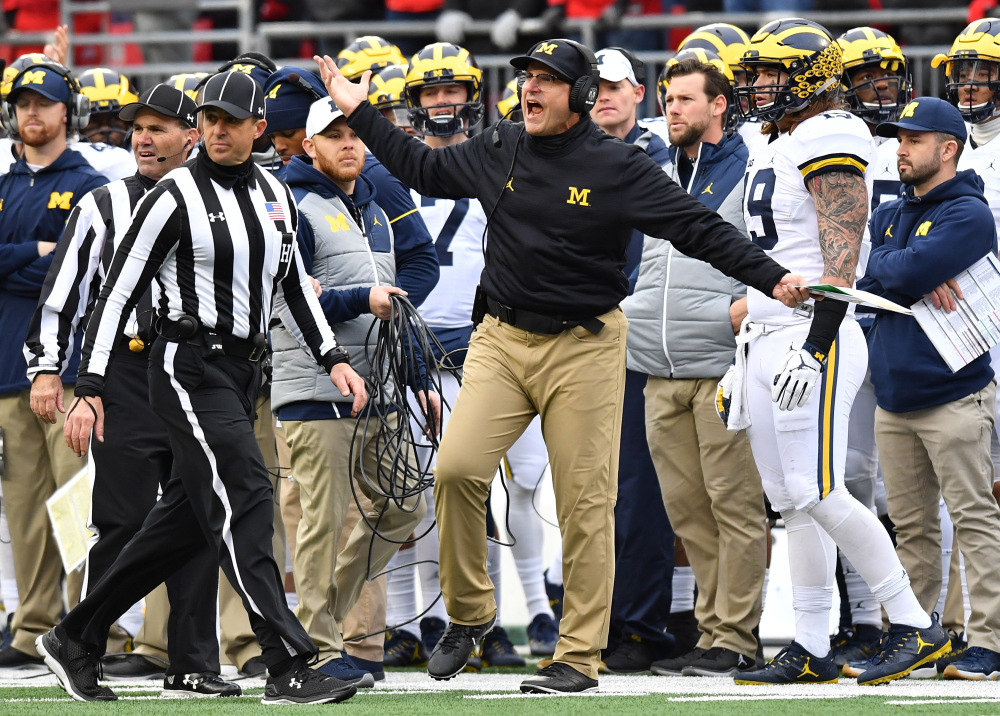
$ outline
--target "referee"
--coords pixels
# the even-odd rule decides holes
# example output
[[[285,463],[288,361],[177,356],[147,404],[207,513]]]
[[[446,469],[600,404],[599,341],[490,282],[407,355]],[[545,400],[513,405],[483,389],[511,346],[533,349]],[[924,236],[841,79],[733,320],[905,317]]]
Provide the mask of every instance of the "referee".
[[[364,383],[350,367],[323,316],[295,245],[296,207],[288,188],[251,162],[251,147],[265,129],[263,92],[251,76],[226,72],[206,82],[201,106],[205,151],[161,180],[140,202],[114,260],[88,326],[76,399],[67,417],[66,441],[78,455],[86,453],[91,434],[104,441],[103,390],[110,352],[125,326],[128,314],[155,276],[161,289],[157,312],[159,338],[151,348],[149,364],[150,404],[167,425],[174,461],[170,479],[144,525],[96,587],[56,628],[37,639],[36,646],[67,692],[79,700],[114,700],[114,692],[98,684],[99,660],[110,625],[133,604],[207,545],[218,554],[223,570],[246,607],[269,671],[263,703],[337,702],[355,694],[355,687],[307,668],[317,649],[286,605],[282,580],[271,550],[273,490],[251,427],[273,297],[280,291],[288,305],[280,317],[344,394],[354,393],[354,411],[360,411],[366,399]]]
[[[86,195],[71,213],[43,287],[39,305],[30,323],[25,348],[33,412],[46,423],[55,424],[57,411],[64,412],[62,374],[72,353],[75,334],[97,294],[138,202],[166,173],[180,166],[198,140],[195,102],[180,90],[161,83],[121,110],[119,117],[133,125],[130,139],[139,170],[132,176],[101,187]],[[150,406],[147,371],[152,336],[153,286],[144,292],[112,350],[112,368],[107,375],[103,395],[107,416],[108,439],[93,445],[94,482],[90,520],[99,538],[87,554],[84,595],[96,585],[134,534],[156,502],[158,490],[166,484],[173,459],[166,427]],[[208,597],[218,589],[218,561],[206,546],[189,563],[166,580],[171,616],[168,623],[165,609],[146,608],[146,633],[159,634],[166,621],[169,662],[164,687],[167,693],[188,692],[205,696],[241,694],[239,686],[221,681],[215,600]],[[152,665],[138,651],[133,655],[139,665]]]

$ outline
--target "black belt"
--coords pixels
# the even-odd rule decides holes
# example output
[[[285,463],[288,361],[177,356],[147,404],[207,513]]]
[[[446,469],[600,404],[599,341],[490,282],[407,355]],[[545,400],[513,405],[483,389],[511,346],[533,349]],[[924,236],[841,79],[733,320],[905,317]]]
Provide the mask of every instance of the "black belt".
[[[604,328],[604,323],[595,317],[580,319],[562,319],[518,308],[509,307],[487,295],[486,304],[488,313],[503,322],[529,332],[554,335],[578,326],[582,326],[592,334],[597,335]]]
[[[210,329],[202,327],[193,319],[185,316],[180,322],[164,318],[160,319],[158,327],[159,334],[166,340],[174,342],[183,342],[203,348],[206,355],[224,355],[256,362],[260,361],[267,349],[267,336],[262,333],[247,339],[216,333]]]

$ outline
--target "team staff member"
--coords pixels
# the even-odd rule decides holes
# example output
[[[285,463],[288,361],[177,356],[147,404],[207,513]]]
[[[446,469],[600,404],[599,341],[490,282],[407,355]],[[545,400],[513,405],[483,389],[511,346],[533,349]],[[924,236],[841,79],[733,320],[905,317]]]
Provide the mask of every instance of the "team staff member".
[[[116,244],[120,244],[137,203],[168,172],[182,165],[198,138],[195,102],[181,91],[167,85],[157,85],[116,113],[131,127],[131,140],[138,171],[134,176],[103,186],[86,195],[74,209],[56,251],[25,344],[33,410],[45,423],[56,424],[57,413],[65,413],[61,375],[73,348],[75,334],[108,271]],[[93,485],[90,521],[99,537],[87,552],[84,594],[97,584],[156,503],[158,489],[166,485],[172,460],[166,427],[150,406],[147,372],[154,303],[151,287],[142,298],[112,350],[114,368],[108,372],[103,399],[107,409],[107,440],[93,443]],[[166,580],[171,612],[165,690],[166,694],[240,695],[240,688],[219,679],[219,650],[213,594],[218,586],[217,559],[206,549]],[[166,610],[146,605],[143,634],[157,634],[167,620]]]
[[[76,79],[61,64],[30,64],[15,77],[6,100],[5,114],[16,121],[4,123],[8,133],[23,142],[23,154],[0,180],[0,333],[5,337],[0,348],[0,421],[7,446],[3,488],[14,556],[15,575],[21,600],[12,624],[13,642],[0,652],[0,669],[40,663],[32,646],[35,639],[57,623],[62,606],[62,565],[45,506],[46,499],[85,465],[58,445],[59,424],[45,424],[30,409],[30,387],[21,348],[58,240],[72,207],[86,194],[106,182],[80,154],[67,148],[67,136],[86,119],[87,100],[81,97]],[[77,354],[70,356],[64,378],[69,385],[76,382]],[[70,578],[71,601],[79,588],[79,572]]]
[[[162,290],[157,317],[159,333],[150,354],[150,404],[167,425],[174,461],[171,478],[143,526],[91,593],[53,629],[35,642],[65,689],[77,700],[114,700],[115,694],[97,683],[98,661],[110,625],[129,607],[208,544],[245,605],[269,670],[264,703],[308,703],[344,700],[355,693],[355,687],[308,668],[307,661],[317,650],[285,603],[283,582],[272,553],[272,486],[252,429],[256,395],[261,384],[260,365],[274,295],[280,291],[289,306],[281,318],[323,366],[343,395],[353,391],[357,411],[366,400],[363,382],[349,366],[326,323],[295,246],[296,210],[290,191],[251,160],[252,143],[267,126],[261,88],[249,75],[233,72],[214,76],[205,84],[201,107],[205,151],[150,190],[135,212],[88,324],[77,397],[69,413],[65,435],[74,452],[84,455],[92,432],[98,441],[104,440],[103,395],[110,351],[124,328],[130,311],[155,276]]]
[[[766,560],[766,519],[762,486],[745,431],[729,432],[718,419],[715,402],[717,382],[729,367],[736,349],[731,311],[745,311],[745,288],[701,261],[690,259],[667,242],[648,241],[644,247],[635,293],[622,304],[631,326],[627,345],[629,366],[650,376],[645,389],[648,438],[665,508],[676,533],[682,539],[698,586],[695,611],[702,636],[693,650],[652,664],[653,673],[667,675],[731,676],[754,665],[757,643],[753,631],[760,621]],[[669,173],[678,184],[739,229],[747,230],[741,208],[748,151],[740,133],[725,134],[732,93],[725,63],[711,64],[690,58],[666,65],[663,109],[671,141]]]
[[[489,632],[496,618],[493,587],[486,575],[485,501],[501,456],[535,415],[540,413],[550,460],[563,543],[565,599],[555,662],[521,683],[523,691],[554,692],[594,690],[602,645],[606,644],[613,579],[613,520],[625,362],[626,322],[617,304],[626,294],[625,249],[634,227],[654,237],[670,237],[678,247],[793,305],[804,297],[799,278],[788,274],[716,214],[683,192],[643,151],[600,132],[589,117],[598,89],[597,60],[589,48],[559,38],[538,44],[512,62],[521,72],[524,126],[506,122],[457,146],[433,150],[397,130],[367,100],[367,77],[357,87],[342,77],[330,58],[318,59],[328,90],[364,141],[403,181],[425,195],[478,198],[492,213],[482,286],[487,313],[471,339],[463,384],[437,459],[435,498],[441,544],[440,569],[444,597],[452,622],[431,657],[428,672],[437,679],[450,678],[463,669],[476,641]]]
[[[612,673],[634,673],[648,670],[652,662],[671,655],[675,641],[666,631],[669,613],[674,562],[673,533],[663,507],[656,473],[646,436],[645,399],[646,375],[633,370],[626,370],[618,479],[618,499],[615,506],[615,557],[616,571],[610,621],[609,644],[602,657],[603,668]],[[645,67],[632,53],[622,48],[606,48],[597,52],[601,80],[597,102],[591,112],[592,120],[608,134],[640,147],[661,167],[669,161],[668,149],[663,139],[640,126],[636,120],[636,113],[645,96]],[[633,231],[624,268],[632,289],[639,269],[644,240],[641,232]],[[652,241],[658,248],[663,242]]]
[[[955,522],[957,545],[965,561],[970,603],[967,651],[943,670],[944,677],[976,680],[1000,678],[1000,578],[995,567],[1000,559],[1000,508],[993,496],[993,467],[990,455],[996,385],[988,354],[983,354],[956,373],[949,369],[914,317],[880,312],[869,335],[871,375],[877,401],[876,430],[890,515],[897,532],[897,550],[909,573],[919,575],[925,605],[935,602],[941,588],[941,529],[935,522],[940,494]],[[871,219],[872,249],[866,274],[858,287],[908,307],[930,293],[950,311],[956,308],[951,292],[954,277],[997,248],[996,231],[981,179],[971,168],[957,173],[957,164],[967,138],[966,125],[958,109],[938,98],[920,97],[907,104],[896,121],[880,124],[878,134],[900,139],[897,152],[900,179],[908,188],[902,199],[881,205]]]

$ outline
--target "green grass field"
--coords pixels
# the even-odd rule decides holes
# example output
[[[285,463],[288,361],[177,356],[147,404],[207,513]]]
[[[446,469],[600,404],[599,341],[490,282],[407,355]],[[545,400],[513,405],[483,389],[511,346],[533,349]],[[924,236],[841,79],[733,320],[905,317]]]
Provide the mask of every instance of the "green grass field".
[[[636,716],[640,714],[680,714],[699,716],[732,712],[741,716],[857,716],[896,714],[900,716],[1000,714],[1000,682],[902,681],[879,687],[861,687],[846,678],[838,685],[779,687],[739,687],[727,679],[676,678],[645,676],[601,676],[601,693],[574,697],[524,696],[516,689],[524,674],[500,673],[464,674],[449,682],[437,683],[417,671],[392,672],[374,689],[364,690],[343,704],[313,707],[328,711],[361,716],[395,714],[410,716],[446,714],[500,714],[507,716],[579,716],[590,713],[605,716]],[[241,681],[247,695],[236,700],[162,699],[158,682],[109,682],[121,699],[113,704],[85,704],[72,702],[49,675],[33,678],[0,680],[0,715],[94,714],[98,713],[133,716],[251,716],[275,711],[259,703],[263,683],[257,679]]]

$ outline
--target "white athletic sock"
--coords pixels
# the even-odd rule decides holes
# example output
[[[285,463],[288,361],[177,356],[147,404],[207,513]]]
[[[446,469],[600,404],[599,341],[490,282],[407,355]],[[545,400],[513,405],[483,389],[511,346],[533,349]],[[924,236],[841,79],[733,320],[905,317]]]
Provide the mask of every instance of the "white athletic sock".
[[[674,566],[672,578],[672,597],[670,613],[693,611],[695,604],[695,579],[692,568],[688,566]]]
[[[502,626],[501,621],[501,597],[502,593],[501,574],[501,556],[500,545],[493,541],[488,541],[487,568],[488,575],[494,586],[494,596],[497,608],[496,619],[496,626]]]
[[[286,603],[289,609],[294,611],[298,604],[298,599],[297,592],[285,592]]]
[[[769,585],[770,572],[770,568],[766,567],[764,574],[764,577],[762,589],[762,612],[766,604]]]
[[[836,549],[832,539],[808,513],[796,510],[782,512],[788,540],[788,558],[796,625],[795,640],[808,651],[818,657],[825,657],[829,651],[829,624],[834,588],[834,562]]]
[[[509,530],[513,543],[511,551],[524,593],[525,597],[529,620],[538,614],[553,615],[544,586],[542,553],[544,537],[542,522],[532,503],[534,490],[524,488],[512,481],[506,481],[509,497]]]
[[[416,550],[412,548],[399,551],[393,556],[387,566],[387,584],[386,625],[390,628],[399,627],[411,632],[417,628],[412,623],[418,613],[415,582],[416,570],[414,563],[416,559]]]
[[[809,510],[809,514],[836,542],[864,580],[887,613],[891,623],[923,628],[931,625],[930,617],[924,612],[910,587],[909,580],[898,558],[887,533],[876,517],[843,488],[838,488]]]
[[[547,572],[546,578],[550,584],[559,586],[563,585],[562,551],[561,547],[561,543],[557,543],[557,548],[552,561]]]

